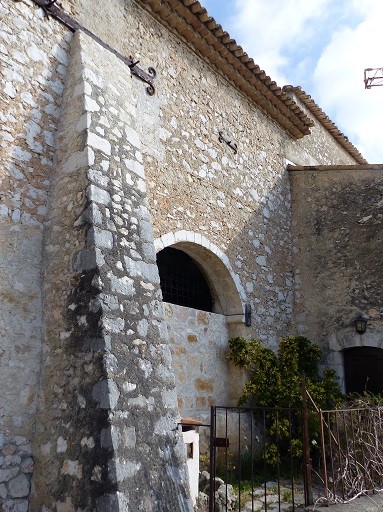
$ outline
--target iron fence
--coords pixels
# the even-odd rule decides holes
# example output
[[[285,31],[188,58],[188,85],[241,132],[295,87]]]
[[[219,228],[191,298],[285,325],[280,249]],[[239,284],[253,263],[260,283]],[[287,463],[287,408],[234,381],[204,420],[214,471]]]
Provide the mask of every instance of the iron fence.
[[[308,412],[305,392],[302,409],[219,407],[211,407],[210,438],[210,469],[209,512],[220,510],[254,512],[260,510],[284,511],[288,505],[291,512],[300,512],[306,506],[315,503],[325,505],[348,502],[363,494],[374,493],[383,490],[383,406],[330,410],[320,410],[307,393],[317,412]],[[312,420],[320,427],[320,437],[318,444],[315,439],[309,439],[309,424]]]
[[[322,500],[326,505],[332,502],[347,502],[361,495],[382,490],[383,468],[383,407],[369,407],[368,408],[354,409],[319,411],[321,427],[321,434],[322,468],[321,475],[324,485],[324,496]]]
[[[209,512],[214,512],[219,509],[229,511],[236,510],[252,512],[260,510],[286,510],[288,502],[291,512],[297,512],[310,503],[310,495],[306,492],[312,486],[307,480],[307,471],[304,463],[305,439],[304,415],[302,409],[242,408],[237,407],[211,407],[210,471],[211,479],[209,502]]]

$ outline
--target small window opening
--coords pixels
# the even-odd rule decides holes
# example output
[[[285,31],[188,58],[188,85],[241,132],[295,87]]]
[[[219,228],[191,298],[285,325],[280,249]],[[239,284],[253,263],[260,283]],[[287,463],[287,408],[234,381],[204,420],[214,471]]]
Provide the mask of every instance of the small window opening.
[[[193,308],[205,311],[212,312],[213,302],[209,287],[202,272],[196,263],[189,255],[182,251],[172,248],[165,248],[157,254],[157,263],[159,271],[161,287],[164,301],[170,303]]]
[[[194,457],[194,444],[193,442],[191,443],[187,443],[186,446],[187,458],[189,459],[193,459]]]

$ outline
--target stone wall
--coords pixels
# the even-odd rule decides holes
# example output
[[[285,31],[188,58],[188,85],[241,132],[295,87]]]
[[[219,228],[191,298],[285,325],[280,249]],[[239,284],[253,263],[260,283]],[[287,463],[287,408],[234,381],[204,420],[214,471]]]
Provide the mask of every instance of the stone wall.
[[[46,234],[45,261],[45,340],[40,401],[34,452],[36,458],[31,506],[32,511],[46,507],[51,510],[164,510],[169,507],[179,510],[190,510],[182,439],[180,430],[174,379],[163,314],[150,220],[145,194],[145,178],[140,149],[140,139],[136,131],[135,93],[131,85],[129,68],[86,36],[78,32],[74,37],[61,119]]]
[[[141,135],[143,159],[146,173],[148,198],[155,238],[181,230],[193,231],[207,237],[227,255],[233,268],[238,274],[254,313],[253,329],[249,329],[249,335],[261,337],[275,347],[278,339],[290,329],[292,290],[292,278],[289,181],[285,168],[285,146],[290,138],[279,126],[265,115],[230,83],[210,67],[174,35],[134,2],[112,2],[110,14],[115,32],[123,31],[124,37],[117,41],[110,24],[102,23],[97,16],[90,14],[102,11],[99,0],[85,5],[73,0],[68,3],[80,21],[123,53],[138,58],[143,69],[152,66],[158,71],[155,79],[156,93],[149,102],[140,101],[146,96],[145,88],[137,82],[137,106],[138,120],[137,129]],[[238,145],[237,155],[225,144],[219,142],[219,130],[227,133]]]
[[[284,171],[283,136],[282,130],[265,116],[240,93],[144,11],[131,11],[140,22],[141,32],[139,54],[149,55],[158,73],[156,80],[158,93],[149,112],[141,111],[144,161],[147,174],[148,198],[153,220],[153,230],[156,237],[181,230],[188,230],[206,237],[227,256],[253,308],[253,328],[248,330],[249,335],[260,336],[275,346],[280,335],[288,330],[291,311],[291,268],[289,218],[289,206],[290,202],[288,177]],[[234,153],[226,144],[218,142],[220,130],[228,133],[230,138],[238,144],[238,154]]]
[[[37,393],[41,355],[41,297],[43,225],[47,209],[47,198],[53,162],[55,135],[59,116],[63,84],[65,78],[71,34],[56,22],[47,22],[41,11],[28,1],[17,3],[10,0],[0,0],[0,71],[1,135],[0,156],[1,176],[0,235],[2,242],[0,256],[1,294],[2,311],[0,326],[2,342],[0,350],[1,384],[0,431],[32,437],[34,419],[38,398]]]
[[[27,512],[31,477],[34,467],[32,456],[32,447],[30,442],[24,436],[7,436],[0,433],[0,509],[6,511]]]
[[[331,134],[323,125],[306,107],[295,94],[292,94],[293,99],[300,107],[313,121],[313,126],[310,130],[312,135],[296,141],[286,140],[285,152],[286,158],[295,164],[308,166],[313,165],[351,165],[356,163],[350,154],[333,138]]]
[[[229,380],[229,367],[225,358],[228,353],[228,329],[225,316],[184,307],[165,303],[165,318],[168,326],[170,341],[170,347],[175,373],[179,408],[182,416],[190,417],[201,420],[205,423],[209,423],[210,405],[230,404],[230,388],[226,385]]]
[[[382,170],[344,171],[340,170],[292,171],[292,203],[296,277],[295,294],[296,327],[298,332],[321,344],[324,351],[326,364],[333,365],[341,377],[343,373],[340,350],[357,345],[381,346],[383,325],[380,288],[376,286],[382,279],[382,268],[380,262],[381,243],[383,236],[382,227],[383,187]],[[354,320],[361,314],[369,319],[368,330],[362,337],[355,332]]]
[[[214,247],[213,255],[200,252],[215,267],[214,255],[224,262],[238,294],[222,314],[238,314],[245,303],[252,304],[252,327],[224,325],[217,315],[206,315],[208,332],[217,319],[219,367],[226,376],[224,339],[237,333],[262,339],[275,348],[280,337],[292,332],[293,278],[290,181],[285,168],[286,158],[297,163],[351,163],[351,159],[317,122],[312,135],[296,142],[230,82],[193,52],[186,42],[155,20],[140,4],[130,0],[98,0],[62,0],[64,9],[123,55],[132,55],[143,69],[156,68],[155,95],[148,97],[145,85],[116,57],[87,36],[76,34],[73,45],[71,32],[30,1],[0,0],[1,153],[0,260],[2,310],[0,362],[0,434],[9,446],[26,446],[33,440],[35,466],[31,509],[62,512],[93,509],[185,510],[189,508],[178,428],[177,400],[152,238],[164,240],[176,233],[193,233],[192,243]],[[11,483],[15,478],[25,492],[31,466],[15,450],[13,459],[2,460],[3,479],[0,485],[0,500],[16,499],[20,511],[25,507],[25,496]],[[175,357],[185,343],[177,319],[170,330]],[[200,404],[208,408],[213,393],[203,374],[200,380]],[[229,281],[212,272],[223,304]],[[219,139],[220,130],[238,145],[237,153]],[[225,401],[224,383],[214,385],[214,393]],[[199,324],[197,339],[205,328],[194,314]],[[67,58],[72,44],[70,71]],[[299,261],[298,275],[305,266]]]
[[[31,443],[34,434],[42,351],[42,287],[43,271],[42,262],[43,226],[47,208],[47,200],[54,153],[55,138],[66,71],[71,34],[58,23],[48,23],[40,10],[30,1],[16,3],[10,0],[1,0],[0,5],[0,157],[0,237],[1,241],[0,260],[1,299],[0,334],[1,339],[0,354],[0,509],[27,512],[31,477],[33,466]]]

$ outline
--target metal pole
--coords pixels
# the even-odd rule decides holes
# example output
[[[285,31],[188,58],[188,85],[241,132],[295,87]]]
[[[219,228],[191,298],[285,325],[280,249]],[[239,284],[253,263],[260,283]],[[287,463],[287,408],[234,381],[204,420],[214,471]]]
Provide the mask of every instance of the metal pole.
[[[211,406],[210,432],[210,474],[209,497],[209,512],[214,512],[215,508],[215,475],[215,448],[214,444],[215,436],[215,413],[214,406]]]
[[[329,505],[329,500],[328,479],[327,470],[326,459],[325,448],[324,427],[323,429],[324,422],[322,410],[320,408],[319,415],[320,419],[321,439],[321,445],[323,461],[323,479],[325,487],[326,506],[328,507]]]
[[[308,418],[307,402],[306,389],[306,385],[305,376],[303,373],[302,378],[302,398],[303,406],[302,410],[303,432],[303,442],[304,472],[305,494],[305,505],[308,506],[313,504],[312,482],[311,477],[311,469],[310,450],[309,441]]]

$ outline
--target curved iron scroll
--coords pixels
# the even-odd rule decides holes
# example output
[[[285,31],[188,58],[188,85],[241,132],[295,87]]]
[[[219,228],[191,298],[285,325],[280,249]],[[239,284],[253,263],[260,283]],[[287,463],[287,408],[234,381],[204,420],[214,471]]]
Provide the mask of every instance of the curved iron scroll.
[[[146,89],[147,93],[151,96],[155,94],[155,88],[152,79],[156,77],[156,70],[152,67],[148,67],[148,74],[136,65],[140,62],[138,61],[134,62],[133,58],[130,56],[128,60],[128,65],[131,71],[131,73],[137,76],[142,80],[148,84],[148,86]]]
[[[151,97],[155,92],[153,81],[156,75],[155,68],[149,67],[147,73],[137,66],[140,61],[135,61],[131,56],[128,58],[121,54],[104,41],[73,18],[60,8],[56,3],[57,0],[33,0],[33,2],[43,9],[47,16],[51,16],[58,20],[73,32],[80,30],[85,33],[103,47],[112,53],[129,67],[132,73],[148,84],[146,91]],[[13,0],[17,2],[22,0]]]

